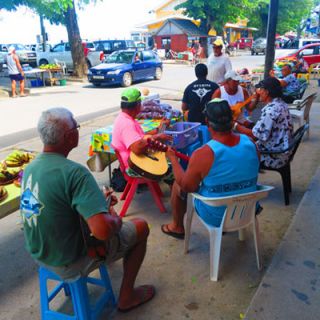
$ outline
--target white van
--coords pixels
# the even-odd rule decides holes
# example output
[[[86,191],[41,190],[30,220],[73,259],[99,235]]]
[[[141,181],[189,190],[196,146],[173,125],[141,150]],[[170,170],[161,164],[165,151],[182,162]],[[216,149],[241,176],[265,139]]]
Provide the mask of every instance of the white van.
[[[305,46],[306,45],[314,43],[318,43],[320,42],[320,38],[303,38],[297,39],[298,38],[290,40],[289,40],[283,44],[282,48],[276,50],[275,53],[275,58],[279,58],[285,56],[286,56]]]

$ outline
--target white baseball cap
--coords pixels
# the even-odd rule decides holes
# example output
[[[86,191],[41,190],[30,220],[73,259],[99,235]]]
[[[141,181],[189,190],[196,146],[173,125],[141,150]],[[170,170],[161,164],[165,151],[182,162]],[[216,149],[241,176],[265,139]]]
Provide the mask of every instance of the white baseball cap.
[[[12,53],[16,50],[14,46],[10,46],[8,49],[8,53],[11,54]]]
[[[231,71],[226,72],[225,77],[224,75],[225,80],[231,79],[237,81],[241,81],[242,79],[242,78],[238,73],[233,70],[229,70]]]

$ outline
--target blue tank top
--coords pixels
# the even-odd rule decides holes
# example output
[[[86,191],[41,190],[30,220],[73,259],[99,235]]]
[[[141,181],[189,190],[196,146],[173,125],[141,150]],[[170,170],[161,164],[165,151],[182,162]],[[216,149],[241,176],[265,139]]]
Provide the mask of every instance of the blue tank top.
[[[223,144],[217,141],[211,140],[206,144],[214,151],[214,162],[208,174],[203,180],[200,186],[198,193],[207,197],[221,197],[255,191],[257,182],[259,166],[259,160],[255,145],[246,135],[240,135],[240,139],[238,144],[232,147]],[[219,227],[221,223],[223,216],[226,207],[211,207],[196,199],[195,204],[196,211],[201,218],[207,223],[214,226]]]

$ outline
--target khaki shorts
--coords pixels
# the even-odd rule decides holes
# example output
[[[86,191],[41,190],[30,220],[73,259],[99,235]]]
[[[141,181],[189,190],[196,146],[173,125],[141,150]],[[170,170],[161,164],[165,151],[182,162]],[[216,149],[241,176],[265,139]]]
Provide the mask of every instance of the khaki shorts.
[[[88,256],[84,256],[80,258],[72,264],[59,267],[49,266],[38,261],[38,263],[59,276],[63,280],[69,282],[75,281],[82,277],[86,276],[94,270],[98,268],[102,263],[108,264],[122,258],[136,245],[137,239],[136,228],[134,222],[128,221],[123,223],[120,232],[116,235],[111,238],[106,244],[107,254],[105,259],[93,258]]]

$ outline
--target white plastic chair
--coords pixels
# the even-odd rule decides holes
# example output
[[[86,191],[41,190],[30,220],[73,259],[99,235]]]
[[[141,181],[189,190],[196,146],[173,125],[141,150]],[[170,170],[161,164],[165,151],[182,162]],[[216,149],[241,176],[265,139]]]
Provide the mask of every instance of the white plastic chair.
[[[310,111],[313,103],[317,96],[317,95],[318,94],[314,93],[312,94],[311,94],[306,98],[300,102],[296,103],[296,101],[294,101],[293,105],[289,106],[289,111],[291,115],[292,119],[294,123],[297,123],[299,129],[305,123],[309,125],[307,133],[307,138],[309,138],[310,134]]]
[[[256,204],[259,200],[268,196],[268,194],[274,187],[259,185],[256,191],[243,194],[217,198],[210,198],[204,197],[196,193],[189,194],[186,218],[185,235],[185,254],[188,253],[192,219],[194,210],[194,199],[198,199],[210,206],[227,206],[220,227],[214,227],[206,223],[198,216],[200,220],[209,231],[210,241],[210,277],[211,281],[218,281],[218,276],[222,234],[224,232],[230,232],[239,231],[239,240],[244,240],[244,229],[252,224],[253,231],[258,270],[261,270],[262,266],[260,248],[260,241],[258,220],[256,217]]]
[[[62,70],[64,76],[65,74],[66,76],[67,66],[66,68],[66,63],[64,61],[60,61],[56,59],[54,59],[56,65],[59,65]]]

